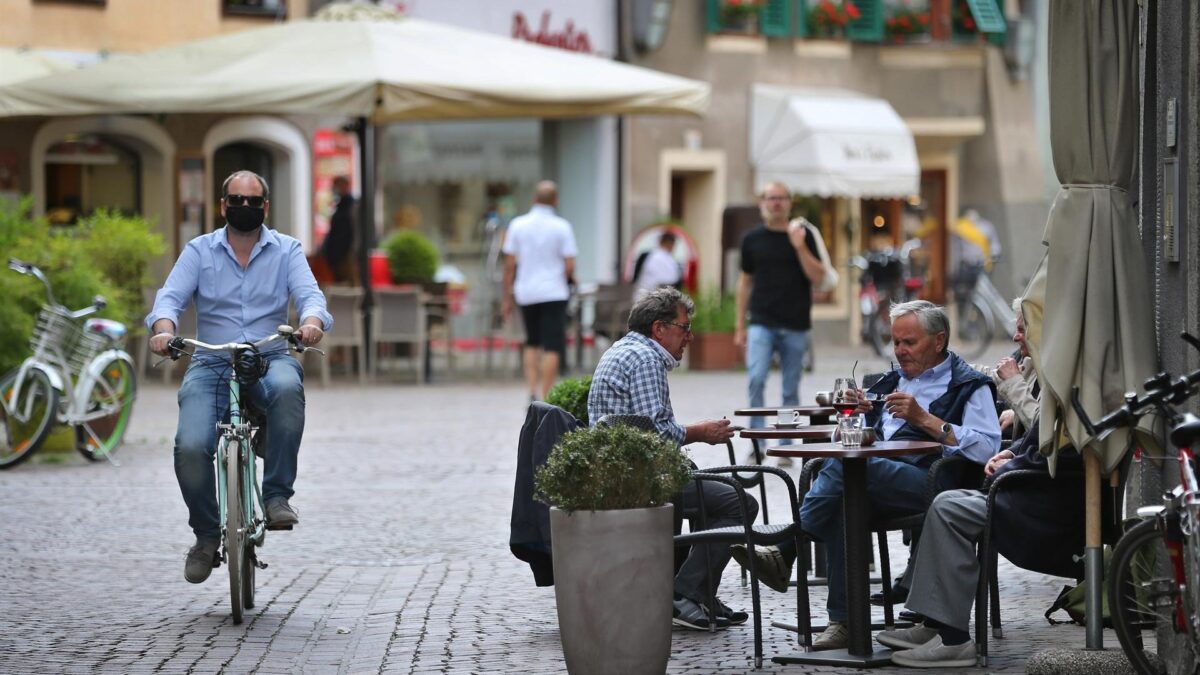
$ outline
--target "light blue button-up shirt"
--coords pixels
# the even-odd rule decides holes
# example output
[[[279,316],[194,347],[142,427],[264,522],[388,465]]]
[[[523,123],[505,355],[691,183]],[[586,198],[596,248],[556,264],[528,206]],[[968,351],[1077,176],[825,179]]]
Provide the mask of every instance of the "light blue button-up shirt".
[[[1000,450],[1001,433],[993,399],[989,387],[981,386],[973,392],[965,407],[961,425],[951,424],[958,446],[944,445],[943,455],[960,454],[979,464],[984,464]],[[905,377],[900,370],[900,379],[896,390],[912,395],[921,407],[928,411],[931,404],[946,392],[951,380],[951,359],[947,357],[941,363],[911,379]],[[885,408],[882,414],[881,428],[884,439],[889,439],[905,424],[905,420],[893,416]]]
[[[298,240],[263,226],[246,268],[241,268],[224,228],[192,239],[183,250],[162,288],[158,291],[152,311],[145,319],[146,326],[152,329],[154,322],[166,318],[179,326],[179,317],[193,301],[197,310],[198,340],[214,344],[257,341],[274,333],[278,326],[288,322],[288,301],[292,298],[302,320],[311,317],[319,318],[326,332],[332,328],[333,319],[327,311],[325,298],[317,284]]]

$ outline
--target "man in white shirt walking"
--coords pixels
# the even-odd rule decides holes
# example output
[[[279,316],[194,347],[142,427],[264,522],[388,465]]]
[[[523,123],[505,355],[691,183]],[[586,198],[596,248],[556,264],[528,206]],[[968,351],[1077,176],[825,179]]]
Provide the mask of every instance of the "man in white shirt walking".
[[[571,225],[555,212],[558,201],[557,185],[547,179],[536,186],[534,204],[528,213],[513,220],[508,229],[502,250],[505,254],[504,293],[501,310],[504,318],[510,315],[514,301],[520,308],[527,335],[523,353],[523,366],[531,400],[544,398],[554,383],[559,369],[560,356],[565,350],[566,305],[569,298],[568,282],[573,276],[577,248]]]
[[[670,286],[678,288],[682,278],[682,271],[678,262],[674,257],[673,252],[676,241],[676,235],[669,231],[665,231],[660,235],[658,246],[647,252],[640,266],[636,271],[634,281],[636,288],[634,296],[635,301],[643,297],[651,291],[663,286]]]

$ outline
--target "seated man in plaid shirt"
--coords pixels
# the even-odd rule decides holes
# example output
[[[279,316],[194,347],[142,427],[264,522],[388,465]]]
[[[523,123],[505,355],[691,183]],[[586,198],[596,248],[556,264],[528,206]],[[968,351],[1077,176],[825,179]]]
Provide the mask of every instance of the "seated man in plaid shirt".
[[[588,416],[593,423],[608,414],[630,414],[650,417],[661,436],[681,445],[693,442],[721,444],[734,434],[728,419],[706,420],[684,426],[675,421],[666,374],[677,366],[692,336],[689,316],[695,311],[693,302],[674,288],[664,287],[647,294],[637,301],[631,310],[628,322],[629,332],[604,353],[594,373],[588,401]],[[715,613],[705,607],[709,596],[707,583],[713,584],[714,591],[731,556],[729,546],[710,546],[707,565],[704,547],[694,546],[675,578],[674,624],[706,631],[714,613],[717,629],[743,623],[749,618],[745,612],[734,611],[718,600]],[[736,493],[732,487],[719,483],[707,483],[703,489],[703,504],[693,481],[682,490],[683,513],[695,527],[703,507],[708,527],[715,528],[741,524]],[[757,515],[757,502],[750,499],[751,518]]]

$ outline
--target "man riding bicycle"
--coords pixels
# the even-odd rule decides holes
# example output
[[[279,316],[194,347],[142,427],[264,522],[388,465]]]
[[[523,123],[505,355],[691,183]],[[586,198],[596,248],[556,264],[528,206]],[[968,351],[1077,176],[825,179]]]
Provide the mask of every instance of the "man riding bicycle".
[[[333,323],[299,241],[263,226],[269,210],[269,186],[261,176],[244,170],[231,173],[222,186],[221,213],[227,223],[224,228],[189,241],[157,296],[145,324],[151,329],[150,350],[159,355],[169,355],[168,345],[189,302],[196,302],[198,340],[209,343],[252,342],[275,332],[278,325],[287,323],[289,297],[303,320],[296,333],[303,346],[316,345]],[[191,360],[178,394],[180,412],[174,449],[175,470],[196,539],[185,561],[185,579],[193,584],[205,581],[219,561],[220,525],[213,460],[216,452],[217,424],[224,419],[229,407],[227,384],[232,370],[225,355],[200,351]],[[304,423],[303,369],[282,343],[262,354],[268,366],[264,374],[246,388],[248,402],[265,413],[266,453],[263,488],[267,522],[272,529],[290,529],[299,519],[290,505]]]

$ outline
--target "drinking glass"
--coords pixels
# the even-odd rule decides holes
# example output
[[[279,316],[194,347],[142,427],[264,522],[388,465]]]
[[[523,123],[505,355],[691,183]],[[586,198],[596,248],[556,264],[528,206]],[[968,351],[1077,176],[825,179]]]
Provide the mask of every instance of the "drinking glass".
[[[863,419],[861,415],[847,415],[839,420],[839,438],[842,446],[846,448],[856,448],[861,446],[863,431]]]
[[[852,398],[847,396],[847,392],[858,391],[853,378],[836,378],[833,399],[833,404],[836,410],[844,417],[853,414],[858,405],[857,401]]]

